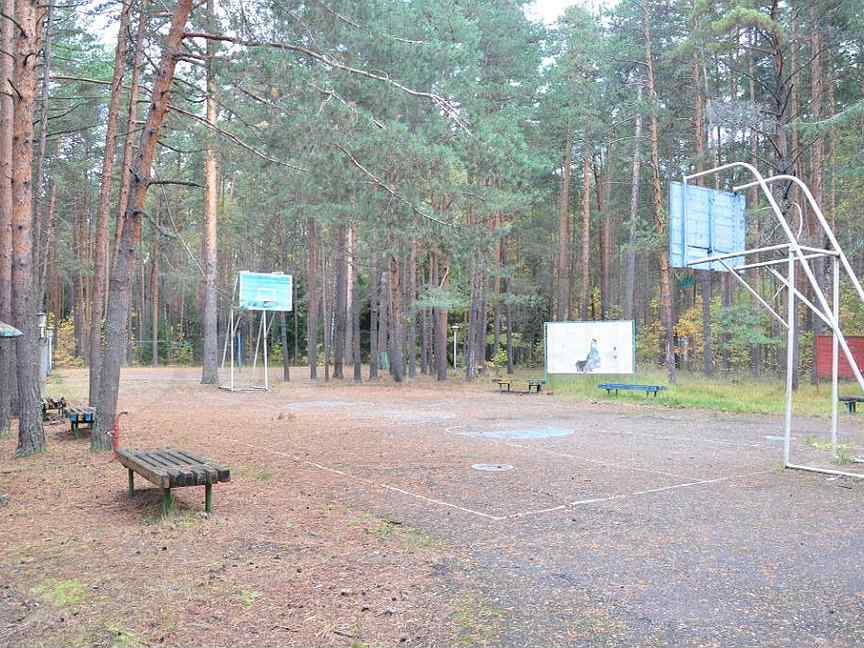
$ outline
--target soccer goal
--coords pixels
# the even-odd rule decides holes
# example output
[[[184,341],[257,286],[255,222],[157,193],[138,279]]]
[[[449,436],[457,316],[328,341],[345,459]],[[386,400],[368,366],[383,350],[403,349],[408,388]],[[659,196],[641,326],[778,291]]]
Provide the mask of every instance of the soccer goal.
[[[830,330],[831,394],[831,420],[829,449],[834,462],[839,463],[838,419],[839,379],[839,360],[841,351],[858,386],[864,391],[864,378],[842,329],[840,319],[840,278],[844,273],[863,302],[864,289],[807,185],[794,175],[778,175],[766,178],[752,165],[744,162],[735,162],[683,177],[682,183],[670,182],[669,221],[669,254],[672,267],[728,272],[787,332],[786,385],[783,446],[785,467],[796,469],[864,479],[864,474],[833,469],[808,460],[798,461],[792,456],[794,351],[793,343],[797,324],[796,309],[798,301],[811,310]],[[799,240],[802,228],[794,230],[769,186],[776,183],[797,187],[817,222],[826,245],[822,248],[802,244]],[[738,192],[757,186],[779,225],[778,243],[751,249],[746,248],[746,208],[744,195]],[[689,185],[696,178],[723,173],[734,169],[744,169],[754,180],[733,187],[730,192]],[[763,296],[747,276],[754,271],[767,271],[780,288],[775,296]],[[810,263],[819,258],[828,260],[831,290],[829,300]],[[813,301],[799,289],[799,271],[811,289]],[[777,306],[777,297],[785,291],[785,314],[782,306]],[[794,213],[803,214],[801,206],[793,203]]]
[[[269,361],[270,331],[277,312],[292,310],[293,282],[292,276],[280,273],[260,273],[243,271],[237,275],[228,316],[228,329],[223,346],[222,360],[219,373],[220,387],[229,391],[270,390]]]

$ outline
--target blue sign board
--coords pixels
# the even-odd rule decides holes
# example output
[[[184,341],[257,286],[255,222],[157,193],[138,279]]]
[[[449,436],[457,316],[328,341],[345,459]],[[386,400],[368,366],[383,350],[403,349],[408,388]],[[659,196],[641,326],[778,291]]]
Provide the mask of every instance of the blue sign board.
[[[705,257],[744,251],[746,243],[746,203],[744,195],[670,181],[669,212],[668,220],[670,263],[672,267],[722,271],[727,269],[719,262],[690,265],[694,261]],[[734,268],[744,264],[743,256],[724,260],[729,267]]]
[[[244,271],[239,273],[239,308],[243,310],[286,311],[292,311],[292,276],[279,273],[257,273]]]

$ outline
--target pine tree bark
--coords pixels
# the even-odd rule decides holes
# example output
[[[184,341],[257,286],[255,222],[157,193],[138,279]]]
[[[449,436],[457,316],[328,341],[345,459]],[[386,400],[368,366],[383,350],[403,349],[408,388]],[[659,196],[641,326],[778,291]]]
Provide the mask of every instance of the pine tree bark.
[[[151,176],[156,147],[170,102],[170,93],[185,27],[192,9],[192,0],[178,0],[171,22],[156,80],[153,85],[150,108],[141,137],[140,145],[133,167],[132,179],[121,241],[110,283],[108,312],[106,330],[106,348],[102,363],[102,372],[96,422],[91,437],[91,450],[107,450],[111,448],[110,432],[115,422],[119,390],[120,368],[125,348],[125,333],[130,310],[131,292],[131,274],[140,242],[141,220],[144,211],[146,195],[151,182]]]
[[[652,29],[651,0],[647,0],[643,4],[643,27],[645,42],[645,57],[649,98],[651,103],[651,110],[649,124],[651,151],[652,185],[656,233],[660,241],[665,241],[667,232],[667,220],[662,191],[660,171],[659,126],[657,114],[658,102],[655,73],[655,64],[652,51],[653,42]],[[660,306],[662,323],[665,330],[664,358],[669,382],[675,385],[677,378],[677,371],[674,351],[673,310],[671,290],[671,274],[667,249],[664,245],[659,252],[660,290]]]
[[[818,122],[823,118],[825,60],[823,38],[821,27],[822,10],[818,3],[813,3],[810,8],[812,62],[811,67],[811,120]],[[824,149],[824,139],[820,133],[812,143],[811,150],[810,188],[816,203],[821,207],[824,200],[824,183],[823,168],[825,160]],[[817,281],[826,293],[830,293],[828,286],[827,259],[823,257],[815,260],[813,266]],[[815,214],[811,213],[809,220],[811,224],[811,244],[819,248],[826,248],[824,235],[816,220]],[[813,354],[815,359],[816,345],[816,337],[827,333],[827,328],[820,318],[811,315],[813,326]],[[818,375],[814,361],[811,370],[811,383],[818,384]]]
[[[310,217],[307,221],[307,355],[311,381],[317,380],[317,351],[318,303],[319,299],[317,287],[318,265],[318,248],[317,225]]]
[[[368,295],[370,312],[369,338],[370,342],[369,363],[369,381],[378,380],[379,376],[378,358],[379,350],[378,346],[379,334],[379,305],[380,275],[379,256],[373,251],[372,256]]]
[[[207,128],[205,146],[204,242],[204,298],[202,318],[203,351],[201,384],[218,384],[218,316],[217,312],[218,260],[217,240],[218,236],[218,203],[219,195],[215,136],[212,130]],[[206,84],[207,88],[206,105],[206,117],[208,122],[215,125],[217,118],[216,81],[214,67],[214,61],[216,54],[216,42],[208,38],[206,45]],[[214,0],[207,0],[207,16],[208,28],[212,33],[215,20]],[[284,330],[284,313],[282,322]]]
[[[11,93],[4,92],[0,94],[0,321],[12,323],[12,261],[13,251],[11,223],[13,206],[12,195],[12,170],[14,105]],[[10,433],[12,413],[12,393],[15,386],[12,377],[15,365],[15,347],[9,343],[0,343],[0,438]],[[0,20],[0,48],[4,52],[12,52],[14,47],[13,24],[11,20]],[[14,70],[13,57],[0,54],[0,82],[4,87],[8,87],[8,80],[13,78]],[[15,16],[15,0],[3,0],[3,10],[6,15]]]
[[[132,0],[123,0],[121,8],[119,25],[106,128],[105,147],[102,163],[101,182],[96,225],[93,288],[91,296],[91,327],[89,333],[89,403],[94,406],[100,393],[100,370],[103,350],[102,339],[102,324],[105,311],[109,232],[109,217],[111,206],[114,162],[117,144],[118,121],[123,97],[122,87],[125,74],[128,49],[128,33]]]
[[[558,291],[557,320],[562,321],[569,319],[570,301],[570,251],[571,229],[570,202],[570,193],[573,139],[573,132],[571,127],[567,124],[561,186],[559,198],[559,238],[558,261]]]
[[[580,279],[580,317],[583,321],[589,319],[589,311],[592,302],[591,285],[591,265],[590,261],[591,245],[591,180],[593,156],[591,145],[586,136],[584,144],[583,159],[583,179],[581,213],[582,217],[581,230]]]
[[[161,235],[158,228],[160,224],[160,212],[161,200],[156,200],[154,219],[157,227],[153,228],[152,238],[150,278],[150,317],[151,330],[150,334],[151,354],[151,367],[159,367],[159,329],[161,300],[160,295],[160,281]]]
[[[353,364],[353,379],[356,384],[362,382],[362,360],[360,340],[360,313],[361,308],[359,290],[359,262],[356,224],[352,224],[350,231],[350,287],[351,303],[350,307],[351,315],[351,352]]]
[[[335,305],[334,316],[335,328],[333,344],[334,350],[334,378],[344,379],[344,361],[346,353],[345,342],[346,342],[347,318],[348,314],[347,309],[347,270],[346,247],[347,226],[340,225],[336,227],[335,256]]]
[[[434,348],[436,376],[438,381],[448,381],[448,309],[439,307],[434,308],[433,312],[434,326]],[[449,289],[449,265],[445,259],[436,253],[433,257],[433,273],[432,278],[433,284],[443,289]]]
[[[398,254],[391,254],[389,260],[390,325],[390,330],[388,351],[391,377],[396,382],[402,382],[405,377],[405,370],[403,353],[404,335],[404,327],[402,307],[401,280],[401,260]]]
[[[631,177],[631,194],[629,220],[629,234],[626,252],[626,260],[623,316],[625,320],[634,320],[634,303],[636,268],[636,238],[638,230],[640,190],[641,149],[642,127],[643,123],[641,106],[642,98],[642,87],[641,82],[637,87],[637,110],[634,128],[634,138]]]
[[[14,103],[12,169],[12,213],[11,218],[13,257],[11,282],[13,323],[24,335],[16,339],[17,376],[19,407],[19,426],[16,456],[28,456],[44,450],[46,441],[41,417],[38,346],[39,334],[34,291],[33,218],[33,149],[34,140],[33,111],[36,93],[38,57],[44,12],[35,0],[19,0],[16,4],[17,34],[15,40],[15,56],[14,73],[16,89]]]

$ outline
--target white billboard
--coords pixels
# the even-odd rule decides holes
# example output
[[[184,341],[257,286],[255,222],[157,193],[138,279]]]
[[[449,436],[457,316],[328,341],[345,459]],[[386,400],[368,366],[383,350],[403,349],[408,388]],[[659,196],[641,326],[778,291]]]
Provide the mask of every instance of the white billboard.
[[[633,320],[595,321],[549,322],[545,324],[545,339],[546,373],[550,375],[557,374],[631,374],[635,372],[635,328]]]

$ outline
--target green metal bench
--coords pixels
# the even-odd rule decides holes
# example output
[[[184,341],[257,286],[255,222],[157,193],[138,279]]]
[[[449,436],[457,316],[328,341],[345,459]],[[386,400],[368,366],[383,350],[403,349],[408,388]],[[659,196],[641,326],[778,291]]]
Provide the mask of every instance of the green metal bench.
[[[843,402],[847,407],[848,412],[851,414],[857,413],[857,403],[864,403],[864,397],[843,396],[838,398],[838,402]]]
[[[617,396],[620,391],[630,391],[643,392],[647,394],[652,394],[656,398],[658,392],[666,389],[665,387],[657,385],[620,384],[614,383],[606,383],[598,385],[598,387],[606,390],[608,396],[613,390]]]

